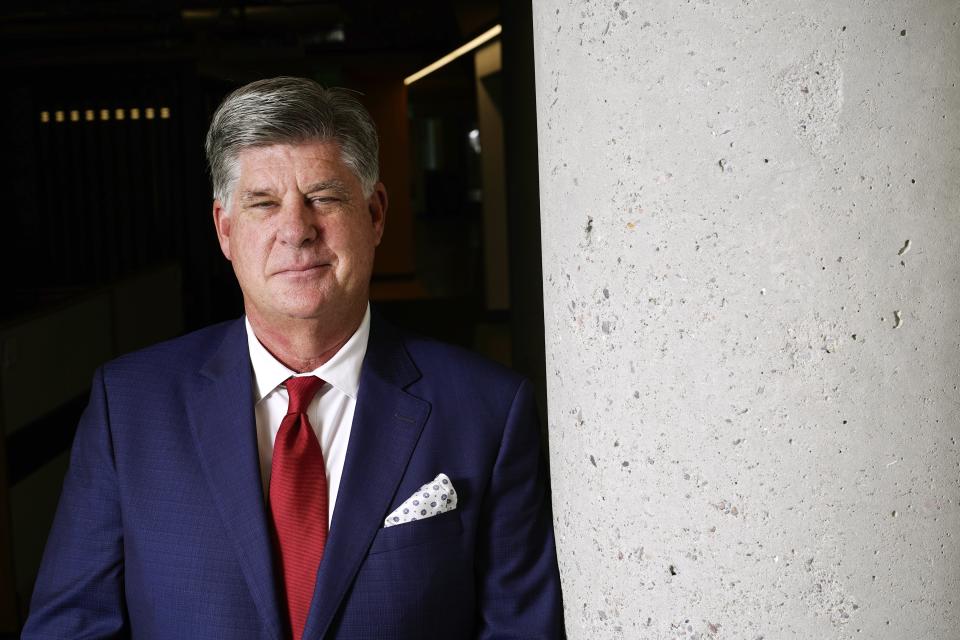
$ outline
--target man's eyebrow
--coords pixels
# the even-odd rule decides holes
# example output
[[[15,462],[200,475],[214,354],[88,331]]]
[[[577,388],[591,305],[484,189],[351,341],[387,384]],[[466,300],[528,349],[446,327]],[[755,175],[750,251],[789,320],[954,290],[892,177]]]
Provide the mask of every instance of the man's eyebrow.
[[[343,181],[335,179],[316,182],[307,186],[303,193],[306,195],[322,191],[332,191],[343,197],[349,196],[349,190]],[[242,191],[239,198],[243,202],[248,202],[263,198],[271,198],[276,196],[275,192],[268,188],[256,188]]]
[[[267,197],[274,197],[275,194],[270,189],[254,189],[243,191],[240,195],[240,200],[245,202]]]
[[[308,186],[307,186],[303,193],[306,195],[321,191],[333,191],[344,196],[349,194],[349,190],[341,180],[333,179],[316,182]]]

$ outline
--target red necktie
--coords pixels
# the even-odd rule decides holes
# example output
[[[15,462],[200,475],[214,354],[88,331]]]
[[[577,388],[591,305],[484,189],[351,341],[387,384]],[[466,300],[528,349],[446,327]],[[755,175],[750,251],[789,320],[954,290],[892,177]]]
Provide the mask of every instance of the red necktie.
[[[306,413],[311,400],[324,383],[316,376],[290,377],[286,382],[289,399],[288,411],[282,421],[275,441],[272,461],[269,494],[270,508],[276,537],[280,572],[285,589],[290,624],[294,640],[301,640],[314,591],[317,573],[323,554],[328,531],[328,490],[323,453]]]

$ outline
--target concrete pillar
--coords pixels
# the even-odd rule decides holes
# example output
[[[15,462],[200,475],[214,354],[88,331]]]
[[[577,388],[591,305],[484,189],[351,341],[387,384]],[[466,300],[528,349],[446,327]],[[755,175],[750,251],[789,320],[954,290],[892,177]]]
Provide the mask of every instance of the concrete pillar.
[[[609,2],[543,0],[534,4],[534,18],[552,487],[570,638],[727,638],[741,640],[813,638],[953,639],[960,625],[960,253],[960,2],[941,0],[840,2],[836,0]]]

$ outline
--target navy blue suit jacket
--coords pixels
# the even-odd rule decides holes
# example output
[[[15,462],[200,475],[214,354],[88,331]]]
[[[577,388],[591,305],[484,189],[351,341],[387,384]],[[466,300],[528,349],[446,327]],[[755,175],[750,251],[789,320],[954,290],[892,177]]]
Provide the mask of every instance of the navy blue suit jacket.
[[[375,317],[362,370],[357,404],[340,490],[304,638],[555,638],[561,635],[561,597],[537,422],[530,385],[515,373],[461,350],[401,333]],[[212,327],[107,363],[94,376],[90,402],[78,426],[69,469],[22,636],[24,640],[44,638],[273,639],[287,638],[258,466],[251,370],[243,320]],[[459,494],[458,509],[418,522],[383,528],[383,518],[441,471],[450,477]]]

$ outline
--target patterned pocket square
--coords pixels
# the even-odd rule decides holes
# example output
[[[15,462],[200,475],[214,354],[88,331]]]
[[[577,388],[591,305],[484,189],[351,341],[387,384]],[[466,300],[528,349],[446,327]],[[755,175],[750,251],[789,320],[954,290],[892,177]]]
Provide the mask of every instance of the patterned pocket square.
[[[384,522],[385,528],[431,517],[456,509],[457,503],[457,494],[447,474],[439,473],[434,480],[425,484],[386,518]]]

